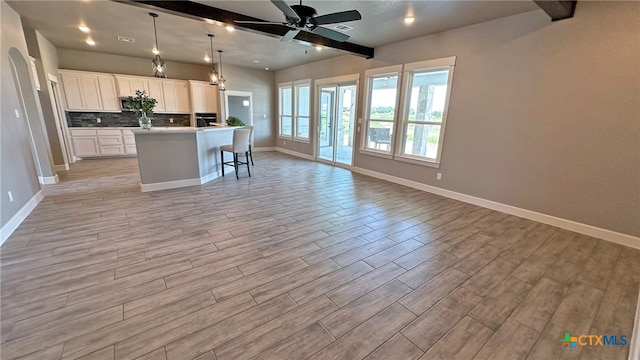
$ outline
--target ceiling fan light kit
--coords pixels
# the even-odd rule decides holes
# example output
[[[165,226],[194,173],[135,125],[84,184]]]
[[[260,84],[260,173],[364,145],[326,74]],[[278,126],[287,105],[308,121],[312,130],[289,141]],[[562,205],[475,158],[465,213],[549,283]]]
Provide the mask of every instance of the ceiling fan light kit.
[[[152,61],[152,69],[154,77],[161,78],[166,78],[166,67],[165,63],[162,59],[159,54],[159,50],[157,36],[156,22],[157,14],[153,13],[148,13],[153,19],[154,32],[155,42],[155,49],[154,53],[156,53],[155,57]]]

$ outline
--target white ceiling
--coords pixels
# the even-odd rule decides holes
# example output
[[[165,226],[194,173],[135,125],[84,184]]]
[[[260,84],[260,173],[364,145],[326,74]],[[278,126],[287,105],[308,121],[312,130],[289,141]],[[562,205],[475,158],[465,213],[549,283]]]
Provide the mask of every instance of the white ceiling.
[[[63,1],[7,1],[21,15],[25,26],[34,28],[57,47],[139,57],[152,57],[151,51],[154,47],[153,24],[148,9],[121,3],[101,0]],[[306,0],[303,4],[314,7],[320,15],[332,12],[356,9],[362,14],[362,20],[346,23],[355,28],[346,33],[352,37],[347,41],[361,45],[372,47],[435,33],[515,14],[538,9],[533,1],[429,1],[373,0],[364,1]],[[320,51],[296,42],[282,43],[279,39],[239,30],[230,33],[222,26],[155,11],[160,15],[157,19],[158,39],[161,55],[165,60],[199,64],[207,64],[203,59],[210,51],[208,33],[215,33],[214,50],[223,49],[223,62],[254,68],[268,68],[275,70],[345,54],[341,51],[325,48]],[[217,1],[198,1],[204,4],[270,21],[284,21],[284,16],[269,0],[249,1]],[[412,25],[404,25],[403,18],[408,15],[416,16]],[[88,35],[78,30],[80,23],[86,24],[91,30]],[[117,36],[134,38],[136,42],[128,43],[118,41]],[[97,43],[94,47],[85,43],[87,35]],[[298,2],[286,1],[291,5]]]

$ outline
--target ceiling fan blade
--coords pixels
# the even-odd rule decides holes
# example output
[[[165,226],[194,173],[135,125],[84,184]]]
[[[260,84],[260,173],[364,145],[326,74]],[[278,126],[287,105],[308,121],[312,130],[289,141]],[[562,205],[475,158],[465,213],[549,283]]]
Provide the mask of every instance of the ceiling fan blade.
[[[288,32],[281,38],[281,42],[287,42],[292,40],[297,36],[300,31],[301,30],[297,30],[293,29]]]
[[[310,32],[312,32],[316,34],[336,41],[343,42],[347,40],[350,36],[343,33],[326,28],[322,27],[317,27]]]
[[[330,24],[344,22],[359,20],[362,18],[360,13],[356,10],[346,11],[333,13],[319,16],[313,18],[313,22],[318,25]]]
[[[273,25],[287,25],[287,23],[279,22],[259,21],[249,21],[237,20],[232,21],[235,23],[242,24],[253,24],[266,25],[264,24]]]
[[[300,19],[299,15],[288,5],[283,1],[281,0],[271,0],[272,3],[282,11],[287,18],[296,19],[294,20],[299,21]]]

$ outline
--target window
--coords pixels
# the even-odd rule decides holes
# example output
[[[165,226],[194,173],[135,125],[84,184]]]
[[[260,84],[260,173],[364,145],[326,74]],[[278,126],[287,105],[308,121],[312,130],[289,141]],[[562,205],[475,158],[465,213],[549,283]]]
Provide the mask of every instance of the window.
[[[368,97],[366,115],[366,133],[364,137],[364,149],[380,153],[392,154],[393,144],[393,136],[397,114],[397,104],[401,66],[395,66],[386,68],[366,71],[368,91]]]
[[[368,70],[365,74],[368,86],[367,101],[366,133],[364,137],[362,151],[401,160],[418,161],[422,164],[439,166],[441,154],[453,73],[456,57],[450,57],[378,69]],[[403,71],[403,87],[399,87],[400,71]],[[403,104],[402,110],[395,109],[397,103]]]
[[[307,82],[295,85],[295,102],[296,106],[295,111],[295,138],[305,141],[309,141],[310,131],[309,133],[310,121],[310,83]]]
[[[291,138],[298,141],[308,142],[310,138],[310,130],[311,98],[310,94],[311,80],[302,80],[300,81],[283,83],[278,85],[279,91],[279,136],[285,138]]]
[[[439,164],[441,151],[452,76],[455,58],[447,58],[445,59],[433,60],[405,65],[405,80],[406,88],[404,94],[404,108],[402,118],[402,135],[398,156]]]
[[[292,130],[293,126],[292,121],[292,89],[291,85],[284,85],[280,84],[279,87],[279,136],[292,136]]]

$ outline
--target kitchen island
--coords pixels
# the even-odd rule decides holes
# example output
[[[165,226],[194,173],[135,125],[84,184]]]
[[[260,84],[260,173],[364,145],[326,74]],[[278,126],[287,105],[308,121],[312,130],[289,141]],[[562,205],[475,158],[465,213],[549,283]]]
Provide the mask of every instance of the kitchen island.
[[[141,129],[131,130],[134,134],[137,151],[141,181],[140,186],[143,192],[153,191],[199,185],[206,183],[221,176],[220,146],[232,143],[234,127],[210,127],[204,128],[182,127],[172,127],[166,128],[154,127],[149,130]],[[228,153],[225,156],[225,161],[232,161],[232,154]]]

